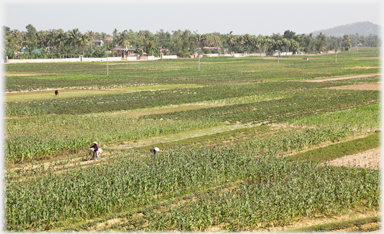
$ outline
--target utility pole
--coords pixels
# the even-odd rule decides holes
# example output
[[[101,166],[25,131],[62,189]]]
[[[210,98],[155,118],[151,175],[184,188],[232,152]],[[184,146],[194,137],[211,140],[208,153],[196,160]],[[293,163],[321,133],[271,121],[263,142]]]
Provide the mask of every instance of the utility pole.
[[[198,71],[200,71],[200,54],[198,54]]]
[[[107,77],[109,75],[108,64],[108,54],[112,53],[110,52],[112,51],[105,51],[105,52],[107,55]]]
[[[337,63],[337,49],[336,52],[335,63]]]

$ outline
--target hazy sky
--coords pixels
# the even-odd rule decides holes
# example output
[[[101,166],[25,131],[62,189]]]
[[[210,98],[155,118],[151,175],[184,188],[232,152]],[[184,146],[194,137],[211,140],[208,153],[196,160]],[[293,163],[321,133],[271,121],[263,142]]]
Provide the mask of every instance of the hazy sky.
[[[119,0],[73,0],[41,1],[2,0],[2,24],[14,30],[26,31],[26,25],[31,24],[38,30],[61,29],[65,31],[77,28],[83,33],[88,31],[112,33],[115,28],[120,32],[131,29],[135,31],[148,30],[155,33],[161,29],[165,31],[182,30],[188,29],[200,33],[219,32],[225,34],[233,30],[233,34],[271,35],[273,33],[283,34],[287,29],[300,34],[357,22],[366,21],[381,25],[382,4],[377,1],[351,1],[337,0],[287,1],[265,0],[261,1],[239,0],[234,1],[216,0],[185,0],[181,1],[163,0],[154,1],[144,0],[123,1]]]

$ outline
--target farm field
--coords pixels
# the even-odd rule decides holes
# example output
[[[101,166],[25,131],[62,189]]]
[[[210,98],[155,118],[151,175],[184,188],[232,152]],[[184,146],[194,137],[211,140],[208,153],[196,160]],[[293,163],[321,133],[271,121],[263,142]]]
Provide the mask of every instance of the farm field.
[[[197,68],[197,59],[162,60],[141,62],[115,62],[109,64],[109,76],[106,75],[106,64],[101,62],[12,64],[5,65],[5,139],[4,222],[6,231],[209,231],[376,231],[380,229],[380,158],[380,57],[378,48],[359,48],[359,52],[339,52],[336,64],[334,55],[322,54],[309,56],[309,60],[303,60],[301,56],[280,57],[278,65],[277,58],[266,57],[220,58],[201,58],[199,72]],[[93,141],[97,141],[103,150],[99,160],[86,161],[87,152]],[[155,156],[148,149],[159,146],[160,150]],[[60,90],[56,97],[54,90]]]

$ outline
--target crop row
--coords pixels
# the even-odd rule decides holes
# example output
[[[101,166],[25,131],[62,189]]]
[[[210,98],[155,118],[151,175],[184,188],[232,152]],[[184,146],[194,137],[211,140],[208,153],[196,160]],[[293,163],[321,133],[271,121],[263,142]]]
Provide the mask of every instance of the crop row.
[[[175,218],[182,213],[185,220],[192,222],[203,217],[199,216],[205,212],[213,218],[217,215],[214,208],[219,209],[222,218],[228,221],[244,212],[245,217],[249,217],[247,210],[255,212],[253,222],[286,221],[283,216],[290,218],[313,215],[319,211],[324,214],[336,213],[342,210],[359,206],[377,207],[379,198],[379,172],[352,169],[342,170],[289,161],[283,158],[267,157],[239,152],[229,148],[216,149],[191,149],[180,151],[173,151],[153,157],[140,158],[119,156],[118,160],[109,160],[96,166],[71,170],[64,174],[52,174],[49,168],[45,171],[41,171],[42,177],[36,179],[19,182],[6,181],[5,218],[6,230],[22,230],[54,224],[56,222],[74,218],[87,219],[110,213],[117,212],[156,203],[165,198],[178,196],[190,191],[202,189],[208,185],[210,186],[240,179],[245,179],[254,185],[224,194],[213,201],[205,201],[201,200],[189,206],[173,209],[170,215],[157,216],[151,224],[151,230],[163,230],[161,226],[156,228],[156,224],[169,223],[170,217],[177,222],[169,224],[180,230],[197,230],[185,224],[179,225],[183,220]],[[251,204],[258,209],[247,208],[251,200],[257,204]],[[210,202],[215,205],[205,207],[206,202]],[[203,222],[211,222],[210,218]],[[194,219],[189,218],[193,214]],[[241,204],[238,208],[234,207]]]
[[[257,57],[237,58],[204,58],[201,62],[201,71],[197,71],[197,60],[156,61],[144,63],[116,62],[109,67],[110,75],[106,77],[106,64],[102,63],[30,64],[14,64],[6,65],[6,71],[12,73],[31,74],[31,76],[8,76],[6,80],[6,91],[34,90],[39,89],[74,87],[111,87],[160,84],[175,84],[186,83],[204,85],[223,83],[251,82],[264,80],[311,79],[318,77],[323,77],[353,75],[379,73],[379,57],[372,57],[371,61],[361,56],[360,59],[352,60],[357,56],[352,54],[339,55],[339,60],[336,65],[332,56],[315,57],[305,62],[300,58],[281,59],[280,65],[276,66],[276,61]],[[352,68],[358,66],[372,66],[368,69],[339,69],[342,68]],[[371,52],[370,52],[371,55],[378,56]]]
[[[43,155],[56,155],[65,152],[77,152],[90,145],[92,141],[99,141],[102,145],[123,140],[135,140],[167,134],[177,133],[185,131],[218,126],[219,122],[199,120],[187,121],[139,121],[121,116],[118,117],[108,116],[97,118],[90,116],[62,116],[58,117],[52,116],[32,119],[8,120],[6,126],[7,130],[7,134],[5,138],[5,158],[7,162],[16,162],[34,158]]]
[[[199,102],[216,100],[254,95],[262,96],[267,95],[276,95],[280,93],[298,92],[295,90],[306,90],[334,86],[329,83],[321,83],[315,84],[295,82],[267,82],[269,83],[249,84],[225,84],[194,88],[153,91],[146,91],[131,93],[122,93],[60,99],[38,100],[23,102],[7,102],[5,110],[7,116],[28,116],[48,114],[76,114],[95,113],[107,111],[129,110],[143,108]]]
[[[252,103],[231,105],[202,109],[163,114],[157,114],[142,116],[141,119],[185,119],[185,120],[198,118],[213,119],[224,122],[225,121],[234,122],[238,121],[243,122],[262,122],[266,121],[273,122],[285,121],[289,119],[316,114],[331,112],[372,104],[378,103],[380,94],[376,91],[361,91],[339,90],[312,90],[309,92],[303,92],[299,95],[281,99],[258,102]]]
[[[76,151],[86,146],[90,141],[95,140],[105,143],[127,140],[136,140],[148,137],[174,133],[190,130],[206,128],[217,126],[222,122],[231,120],[244,122],[287,121],[296,125],[327,127],[335,129],[343,128],[347,131],[358,132],[365,130],[374,130],[378,128],[380,115],[378,105],[363,106],[370,102],[377,103],[377,92],[369,91],[362,92],[343,91],[337,92],[329,90],[311,92],[316,95],[327,94],[320,100],[315,97],[298,97],[245,104],[234,105],[168,114],[154,115],[145,116],[138,120],[127,118],[123,115],[111,116],[106,115],[96,116],[73,116],[69,115],[59,116],[48,116],[20,119],[6,119],[6,132],[5,153],[7,161],[21,161],[43,155],[54,155],[61,152],[70,151]],[[362,106],[353,110],[354,106]],[[169,119],[165,121],[160,118]]]
[[[267,228],[271,226],[285,225],[303,218],[312,218],[319,215],[328,216],[337,214],[344,210],[366,207],[371,208],[378,208],[379,200],[378,176],[377,172],[347,170],[342,172],[329,167],[321,168],[317,166],[282,162],[269,163],[262,166],[269,167],[269,174],[261,175],[262,170],[249,178],[250,184],[242,187],[228,191],[214,197],[199,197],[190,204],[182,205],[172,208],[168,212],[147,214],[144,218],[148,223],[148,231],[169,231],[173,230],[184,231],[204,231],[214,226],[223,224],[222,229],[229,231],[244,231],[261,228]]]
[[[378,104],[368,105],[350,109],[329,113],[318,114],[292,119],[287,120],[287,123],[292,124],[298,126],[314,126],[322,128],[325,127],[333,127],[348,126],[356,132],[377,130],[380,126],[380,117],[381,113],[379,103]]]

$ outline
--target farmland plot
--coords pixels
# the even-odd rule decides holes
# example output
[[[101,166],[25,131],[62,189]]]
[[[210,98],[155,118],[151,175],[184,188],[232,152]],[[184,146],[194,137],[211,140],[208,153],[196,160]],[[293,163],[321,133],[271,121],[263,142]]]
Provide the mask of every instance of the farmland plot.
[[[379,90],[344,89],[344,87],[370,84],[379,82],[379,60],[375,51],[340,53],[336,65],[332,55],[318,55],[305,62],[299,57],[280,58],[279,66],[274,59],[254,57],[238,58],[201,58],[201,72],[197,71],[196,60],[157,61],[137,63],[115,62],[106,77],[103,63],[39,64],[12,64],[6,66],[5,125],[5,229],[9,231],[263,231],[279,227],[287,227],[301,220],[324,219],[358,213],[377,214],[379,207],[379,170],[375,168],[339,167],[324,164],[327,160],[344,157],[343,151],[356,153],[376,148],[380,139],[375,131],[380,129]],[[96,140],[104,150],[99,161],[84,161],[87,148]],[[155,145],[162,150],[155,157],[147,151]],[[61,97],[54,97],[52,89],[66,90]]]

